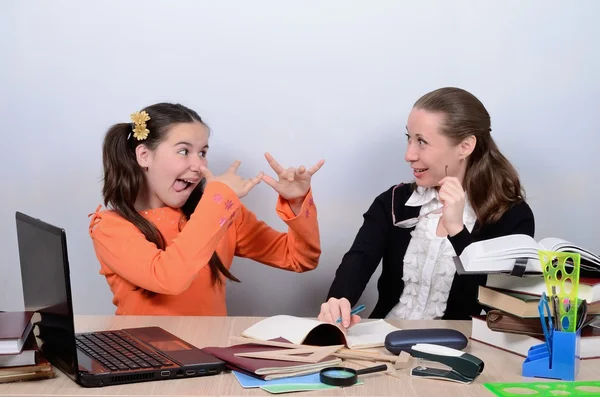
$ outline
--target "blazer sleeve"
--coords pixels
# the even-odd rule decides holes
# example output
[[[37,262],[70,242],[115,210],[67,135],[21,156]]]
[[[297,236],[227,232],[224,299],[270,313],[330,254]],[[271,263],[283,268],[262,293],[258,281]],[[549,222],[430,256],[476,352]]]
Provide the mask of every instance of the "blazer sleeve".
[[[363,214],[363,223],[358,232],[350,249],[343,257],[342,261],[337,270],[333,282],[327,295],[327,299],[334,297],[338,299],[344,297],[348,299],[351,305],[355,305],[358,301],[371,277],[381,261],[385,248],[386,242],[391,225],[391,195],[384,192],[374,200],[367,212]]]
[[[236,194],[226,185],[220,182],[209,182],[206,187],[202,198],[181,232],[166,249],[162,250],[146,238],[136,226],[112,211],[95,212],[89,225],[89,231],[97,258],[118,275],[131,283],[144,289],[161,294],[177,295],[186,290],[198,273],[208,262],[219,242],[226,232],[228,220],[233,219],[241,204]]]
[[[473,242],[513,234],[526,234],[534,238],[535,226],[534,215],[527,203],[522,201],[509,209],[496,223],[482,225],[475,238],[464,226],[462,231],[452,237],[448,237],[454,248],[457,255],[461,254],[466,247]],[[487,282],[487,274],[466,274],[460,275],[456,274],[453,280],[446,310],[443,319],[453,320],[457,319],[464,320],[480,314],[485,309],[478,301],[478,288]]]
[[[311,191],[309,191],[303,202],[300,214],[294,214],[287,201],[280,196],[276,206],[276,211],[279,216],[288,226],[288,233],[280,232],[270,227],[264,222],[257,219],[256,215],[242,205],[241,214],[236,220],[237,239],[236,244],[236,256],[249,258],[261,263],[286,270],[297,272],[309,271],[317,267],[321,252],[320,239],[316,208]]]
[[[534,237],[535,229],[535,224],[533,212],[527,203],[522,201],[509,209],[498,221],[493,227],[494,232],[489,234],[488,238],[494,238],[507,235],[516,234],[525,234]],[[475,241],[473,235],[468,231],[466,227],[463,227],[462,231],[454,236],[448,238],[452,245],[457,255],[460,255],[466,247]]]

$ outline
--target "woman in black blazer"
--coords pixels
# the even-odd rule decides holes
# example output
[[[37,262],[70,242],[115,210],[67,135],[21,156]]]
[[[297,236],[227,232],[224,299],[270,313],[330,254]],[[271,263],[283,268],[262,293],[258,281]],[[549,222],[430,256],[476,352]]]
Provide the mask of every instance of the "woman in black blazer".
[[[350,249],[344,256],[318,317],[323,321],[334,322],[340,315],[346,328],[361,320],[357,315],[350,316],[350,308],[357,303],[374,271],[382,262],[382,272],[378,282],[379,299],[370,316],[374,318],[417,319],[468,319],[480,313],[482,309],[477,300],[478,287],[486,282],[486,275],[457,275],[452,257],[460,254],[472,242],[512,234],[526,234],[533,237],[535,229],[534,216],[524,197],[517,171],[499,150],[491,136],[490,117],[483,104],[474,96],[465,90],[449,87],[436,90],[421,97],[411,109],[406,128],[407,144],[405,159],[413,170],[415,182],[393,186],[378,196],[364,215],[364,221]],[[400,228],[403,220],[422,215],[416,227]]]

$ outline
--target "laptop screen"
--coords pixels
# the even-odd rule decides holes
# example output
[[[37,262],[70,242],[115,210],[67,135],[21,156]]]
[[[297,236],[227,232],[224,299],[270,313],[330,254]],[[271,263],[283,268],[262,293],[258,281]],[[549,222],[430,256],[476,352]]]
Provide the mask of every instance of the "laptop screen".
[[[37,312],[33,319],[37,319],[35,332],[39,339],[40,348],[46,358],[68,375],[76,380],[77,367],[73,317],[70,287],[66,237],[64,230],[19,212],[16,212],[16,225],[21,272],[25,310]]]

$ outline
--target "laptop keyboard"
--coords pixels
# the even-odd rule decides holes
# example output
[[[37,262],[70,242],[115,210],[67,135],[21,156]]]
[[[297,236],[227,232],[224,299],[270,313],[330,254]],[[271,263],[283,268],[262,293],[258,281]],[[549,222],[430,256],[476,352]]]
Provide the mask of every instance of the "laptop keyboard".
[[[111,371],[118,371],[157,368],[167,366],[173,366],[174,364],[160,355],[151,351],[136,341],[128,335],[121,331],[104,331],[76,335],[76,341],[77,347],[91,357],[100,362]]]

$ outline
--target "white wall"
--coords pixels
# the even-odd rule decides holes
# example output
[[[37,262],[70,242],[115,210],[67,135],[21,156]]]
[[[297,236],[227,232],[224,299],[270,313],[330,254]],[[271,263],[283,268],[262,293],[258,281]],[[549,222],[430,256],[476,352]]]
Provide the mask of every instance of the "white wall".
[[[13,0],[0,3],[0,126],[4,143],[0,159],[2,202],[0,209],[0,310],[20,310],[22,303],[14,214],[17,209],[67,229],[76,313],[114,313],[109,290],[101,275],[87,232],[88,216],[101,201],[101,140],[111,123],[128,121],[129,114],[159,100],[181,102],[196,109],[212,128],[210,163],[214,171],[223,171],[234,159],[242,159],[241,173],[250,176],[261,170],[270,171],[262,155],[269,150],[284,165],[312,164],[322,157],[328,162],[314,178],[314,192],[321,226],[323,253],[319,269],[305,274],[288,273],[238,259],[232,270],[244,282],[229,288],[228,303],[231,315],[316,315],[341,258],[350,245],[372,198],[395,183],[411,180],[404,158],[404,125],[413,102],[428,90],[451,85],[466,88],[483,100],[491,114],[495,140],[520,171],[537,223],[537,238],[556,234],[600,253],[598,236],[600,187],[593,179],[599,167],[598,116],[600,97],[600,25],[595,23],[600,7],[597,1],[561,2],[537,1],[368,1],[171,1],[34,2]],[[243,201],[262,218],[283,231],[274,211],[276,195],[263,183]],[[372,310],[376,294],[374,278],[362,299]]]

